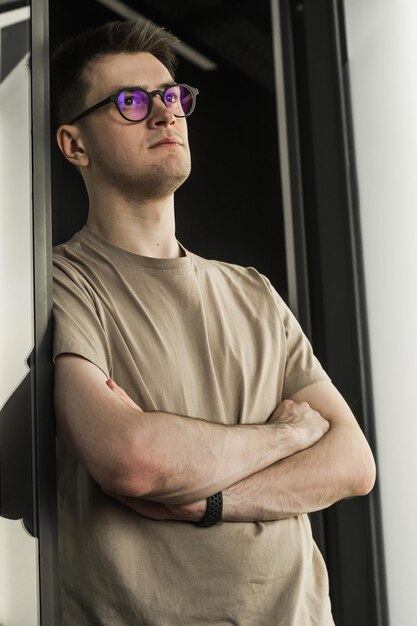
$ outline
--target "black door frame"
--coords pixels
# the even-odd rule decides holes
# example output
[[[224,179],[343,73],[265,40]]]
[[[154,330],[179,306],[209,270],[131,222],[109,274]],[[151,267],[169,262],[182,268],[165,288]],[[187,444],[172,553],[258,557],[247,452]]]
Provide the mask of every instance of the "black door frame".
[[[286,237],[290,305],[313,342],[315,350],[334,382],[349,403],[376,456],[375,425],[360,227],[360,220],[349,90],[349,70],[342,0],[271,0],[276,78],[280,155]],[[314,535],[327,563],[334,618],[337,626],[389,626],[379,486],[378,482],[369,496],[342,502],[311,516]]]

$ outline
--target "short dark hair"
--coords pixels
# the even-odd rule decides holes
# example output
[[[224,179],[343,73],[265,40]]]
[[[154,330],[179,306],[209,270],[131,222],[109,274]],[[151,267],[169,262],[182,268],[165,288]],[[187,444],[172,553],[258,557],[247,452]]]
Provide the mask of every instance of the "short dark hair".
[[[90,87],[85,70],[89,63],[109,54],[147,52],[151,53],[167,68],[174,80],[177,61],[173,47],[179,41],[174,35],[165,29],[150,22],[143,23],[133,19],[124,21],[113,21],[98,27],[88,29],[63,43],[52,54],[50,65],[51,105],[52,124],[54,128],[67,123],[84,109],[87,94]]]

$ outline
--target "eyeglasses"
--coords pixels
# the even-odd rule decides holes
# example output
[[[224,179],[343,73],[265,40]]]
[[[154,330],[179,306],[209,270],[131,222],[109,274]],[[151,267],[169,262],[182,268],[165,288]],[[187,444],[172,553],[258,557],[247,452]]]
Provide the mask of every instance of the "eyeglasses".
[[[187,117],[192,113],[195,107],[196,97],[199,92],[197,89],[185,84],[173,84],[168,86],[163,90],[158,90],[148,91],[139,87],[125,87],[96,104],[90,107],[80,114],[71,120],[70,125],[99,108],[111,102],[115,104],[121,116],[128,121],[133,122],[139,122],[144,120],[150,115],[152,108],[154,95],[158,95],[167,108],[172,112],[175,117]]]

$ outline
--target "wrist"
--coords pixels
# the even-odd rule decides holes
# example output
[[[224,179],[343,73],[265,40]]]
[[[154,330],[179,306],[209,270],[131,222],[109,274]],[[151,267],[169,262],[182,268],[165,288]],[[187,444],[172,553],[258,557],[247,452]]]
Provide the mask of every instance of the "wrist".
[[[303,426],[296,425],[285,423],[276,423],[275,425],[280,447],[280,457],[276,460],[280,460],[300,451],[305,447],[304,441],[305,437],[305,430]]]
[[[222,519],[226,522],[239,521],[240,514],[245,510],[244,498],[235,484],[223,490],[223,515]]]
[[[205,515],[207,507],[207,499],[203,499],[191,504],[183,506],[187,507],[187,511],[189,515],[189,521],[193,521],[197,522]]]

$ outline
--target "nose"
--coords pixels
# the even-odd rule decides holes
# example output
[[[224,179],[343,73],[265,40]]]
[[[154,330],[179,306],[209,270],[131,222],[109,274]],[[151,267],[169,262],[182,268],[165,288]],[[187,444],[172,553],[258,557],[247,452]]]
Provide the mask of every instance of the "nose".
[[[175,123],[176,119],[171,110],[164,103],[160,94],[153,94],[152,108],[151,113],[147,119],[149,127],[156,126],[168,126]]]

